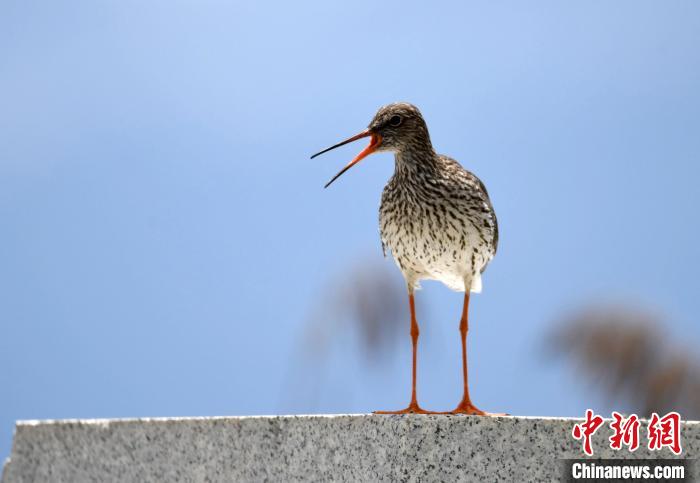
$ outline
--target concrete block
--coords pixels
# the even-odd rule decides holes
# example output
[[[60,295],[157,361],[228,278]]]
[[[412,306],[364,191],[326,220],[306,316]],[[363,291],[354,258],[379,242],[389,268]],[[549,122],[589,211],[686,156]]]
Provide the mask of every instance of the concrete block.
[[[161,419],[28,421],[17,423],[11,458],[5,465],[1,483],[39,482],[184,481],[397,481],[558,481],[562,475],[560,459],[582,458],[581,443],[571,437],[572,426],[579,420],[559,418],[514,417],[334,415],[327,416],[230,417]],[[635,453],[611,450],[607,439],[611,432],[606,422],[594,437],[594,457],[613,458],[674,457],[668,448],[652,454],[646,447],[646,434],[642,425],[642,446]],[[684,422],[682,430],[683,458],[698,458],[700,454],[700,422]]]

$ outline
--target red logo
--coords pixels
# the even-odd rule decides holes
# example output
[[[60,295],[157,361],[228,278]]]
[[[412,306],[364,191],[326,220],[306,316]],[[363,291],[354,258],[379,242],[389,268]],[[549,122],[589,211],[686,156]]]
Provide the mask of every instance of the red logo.
[[[659,450],[665,447],[669,447],[674,454],[679,455],[682,451],[680,439],[680,425],[681,419],[679,413],[675,412],[670,412],[660,419],[657,413],[652,413],[648,428],[648,436],[649,440],[648,447],[651,450]]]
[[[639,446],[639,428],[640,424],[639,419],[636,414],[632,414],[629,418],[625,419],[623,417],[620,413],[613,411],[612,415],[614,420],[610,425],[614,432],[614,433],[609,439],[611,448],[617,450],[621,449],[622,445],[628,446],[630,452],[634,452]]]
[[[660,450],[665,447],[669,448],[675,455],[680,455],[682,451],[681,442],[681,418],[678,412],[671,412],[660,418],[656,412],[652,414],[647,426],[648,450]],[[609,438],[610,447],[615,450],[620,450],[625,445],[630,452],[634,452],[640,445],[640,430],[641,422],[637,415],[633,414],[626,418],[620,413],[613,411],[612,415],[613,419],[609,426],[612,430],[612,434]],[[592,410],[588,409],[584,421],[573,426],[572,435],[576,440],[582,440],[583,452],[589,456],[593,456],[592,437],[603,424],[604,420],[601,416],[595,414]]]
[[[591,438],[603,423],[603,417],[596,415],[589,408],[586,412],[586,419],[584,423],[577,424],[573,427],[572,434],[575,439],[579,440],[583,438],[584,440],[583,445],[583,449],[586,454],[590,456],[593,455],[591,442]]]

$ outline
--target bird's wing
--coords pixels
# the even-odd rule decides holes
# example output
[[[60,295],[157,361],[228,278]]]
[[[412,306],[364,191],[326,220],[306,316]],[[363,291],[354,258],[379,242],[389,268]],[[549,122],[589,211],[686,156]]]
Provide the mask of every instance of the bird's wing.
[[[493,223],[493,255],[495,256],[498,247],[499,235],[497,218],[486,187],[484,183],[474,174],[470,171],[466,169],[457,161],[445,155],[440,156],[449,169],[458,174],[458,177],[460,177],[473,186],[477,187],[483,198],[483,200],[488,206]]]

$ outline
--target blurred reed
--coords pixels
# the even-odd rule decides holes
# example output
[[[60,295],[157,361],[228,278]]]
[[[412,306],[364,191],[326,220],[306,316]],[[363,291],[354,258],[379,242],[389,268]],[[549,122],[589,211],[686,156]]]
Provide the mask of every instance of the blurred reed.
[[[684,419],[698,419],[700,415],[700,368],[695,353],[670,337],[664,329],[663,319],[648,311],[619,305],[615,306],[591,306],[565,317],[548,336],[546,346],[550,348],[550,355],[565,359],[576,367],[577,372],[589,381],[593,388],[615,403],[617,411],[647,416],[654,412],[664,414],[673,410],[678,411]]]
[[[375,257],[358,258],[349,268],[332,275],[311,306],[300,341],[287,369],[288,374],[279,404],[283,412],[311,412],[317,409],[321,401],[330,398],[341,398],[343,392],[348,393],[352,392],[353,377],[332,373],[333,357],[336,352],[358,356],[351,362],[345,361],[344,366],[359,365],[363,373],[369,366],[376,368],[382,360],[392,357],[402,340],[409,345],[409,328],[408,297],[403,278],[391,263],[383,263]]]

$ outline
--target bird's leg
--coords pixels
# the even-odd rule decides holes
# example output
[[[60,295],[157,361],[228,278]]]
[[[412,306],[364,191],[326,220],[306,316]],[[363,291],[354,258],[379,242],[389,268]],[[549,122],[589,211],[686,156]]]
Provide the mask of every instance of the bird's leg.
[[[410,332],[412,343],[412,392],[411,401],[408,407],[402,410],[394,411],[375,411],[374,414],[429,414],[433,412],[422,409],[418,404],[416,393],[417,354],[417,345],[419,334],[419,329],[415,313],[414,291],[412,287],[409,287],[409,300],[411,319],[411,325]]]
[[[468,329],[468,313],[470,294],[468,286],[465,294],[462,314],[459,328],[461,337],[462,351],[463,386],[463,397],[457,408],[450,412],[452,414],[486,415],[487,413],[475,407],[470,399],[468,385],[467,352],[466,340]]]

